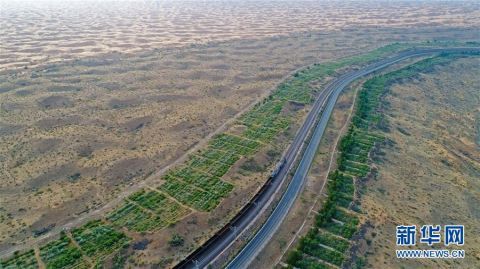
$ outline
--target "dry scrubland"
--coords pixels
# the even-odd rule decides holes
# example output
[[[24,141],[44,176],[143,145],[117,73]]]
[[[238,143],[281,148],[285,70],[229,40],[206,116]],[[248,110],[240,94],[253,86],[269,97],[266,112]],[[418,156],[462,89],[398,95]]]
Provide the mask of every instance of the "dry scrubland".
[[[1,245],[4,249],[31,236],[33,232],[42,232],[69,222],[90,209],[100,207],[115,197],[131,184],[135,186],[148,175],[172,162],[233,116],[266,93],[286,74],[298,67],[361,52],[391,40],[414,40],[420,38],[453,38],[460,35],[475,37],[475,32],[453,30],[427,29],[422,33],[403,30],[362,29],[357,31],[294,35],[247,41],[239,41],[182,49],[165,49],[132,56],[112,54],[57,64],[50,64],[36,69],[4,72],[1,77],[1,131],[2,177],[4,181],[1,191],[2,202]],[[223,223],[226,213],[232,214],[231,206],[238,208],[266,177],[251,176],[249,180],[238,181],[234,199],[225,202],[225,209],[216,217],[210,219],[204,214],[193,215],[205,219],[204,235],[191,235],[198,241]],[[159,182],[160,177],[151,177],[150,181]]]
[[[162,47],[168,45],[177,46],[214,41],[236,39],[247,39],[306,31],[329,31],[349,28],[386,26],[390,27],[449,26],[453,27],[469,25],[478,27],[480,12],[477,1],[448,2],[438,1],[433,2],[425,1],[251,1],[81,1],[42,0],[38,1],[3,1],[0,16],[0,70],[8,68],[29,67],[48,61],[56,61],[115,51],[124,52],[133,52]]]
[[[470,7],[475,2],[466,2],[464,6],[439,3],[435,7],[424,3],[420,9],[408,3],[382,5],[378,3],[357,4],[297,2],[276,4],[272,2],[251,3],[256,9],[241,2],[215,2],[210,5],[197,3],[198,9],[191,10],[186,2],[158,4],[150,3],[95,3],[87,2],[56,6],[34,2],[27,6],[10,2],[5,4],[0,27],[1,54],[0,93],[0,175],[3,181],[0,190],[0,251],[32,239],[32,233],[40,234],[85,216],[94,209],[103,209],[97,213],[119,227],[129,227],[123,231],[136,243],[127,251],[135,253],[129,263],[138,266],[151,263],[165,265],[190,251],[224,223],[246,202],[266,178],[271,167],[309,108],[292,101],[279,112],[283,116],[292,116],[292,126],[254,155],[240,160],[225,174],[205,178],[200,174],[193,190],[204,190],[198,182],[216,182],[219,191],[213,199],[221,205],[207,213],[215,203],[187,203],[173,199],[168,193],[175,192],[177,186],[161,189],[154,189],[166,179],[154,173],[172,163],[196,145],[202,145],[205,138],[254,102],[260,100],[289,72],[306,65],[361,53],[391,42],[433,39],[478,38],[475,17],[479,10]],[[125,239],[111,231],[109,225],[94,223],[64,235],[52,244],[63,244],[71,238],[87,238],[91,232],[103,234],[106,238],[119,237],[119,243],[111,249],[119,248]],[[141,203],[144,216],[156,215],[173,219],[184,218],[176,224],[160,223],[160,227],[145,233],[146,226],[138,222],[124,222],[136,209]],[[245,149],[241,140],[219,145],[232,147],[230,152],[202,152],[196,152],[200,172],[205,173],[206,160],[220,153],[234,161]],[[153,187],[129,197],[127,206],[121,215],[105,215],[104,205],[115,206],[134,190],[146,186]],[[234,137],[243,136],[247,125],[236,124],[227,130]],[[91,246],[79,246],[95,257],[103,256],[105,251]],[[231,39],[244,39],[174,48],[169,46]],[[178,246],[167,243],[179,233],[185,241]],[[167,212],[147,208],[158,204],[167,205]],[[71,59],[104,52],[110,53],[56,63],[60,59]],[[36,250],[42,255],[56,246],[49,245]],[[398,26],[394,28],[370,28],[372,24]],[[426,27],[448,24],[459,28]],[[133,52],[138,50],[147,50],[139,53],[124,54],[111,51]],[[221,200],[231,187],[235,188],[226,199]],[[175,173],[171,182],[185,175]],[[29,69],[6,70],[27,65]],[[354,25],[363,27],[336,31]],[[181,216],[169,216],[170,209]],[[158,15],[155,8],[168,11]],[[414,23],[418,29],[404,28]],[[301,29],[306,33],[288,34]],[[25,260],[32,258],[32,253],[27,253]],[[26,16],[35,21],[25,21]],[[226,8],[232,4],[238,8]]]
[[[333,74],[326,65],[316,65],[307,71],[295,74],[289,82],[278,88],[275,94],[238,119],[227,131],[226,135],[217,136],[201,151],[195,152],[188,161],[160,178],[153,176],[145,189],[132,195],[114,211],[104,215],[109,223],[117,227],[122,227],[128,236],[136,241],[124,254],[129,255],[134,251],[136,258],[128,261],[136,266],[153,263],[165,265],[173,261],[165,257],[179,258],[183,251],[191,250],[235,213],[231,208],[239,208],[267,176],[268,168],[276,159],[297,126],[286,129],[290,120],[299,123],[305,114],[305,104],[309,104],[310,92],[326,83],[328,79],[305,84],[301,81],[314,81],[326,74]],[[69,232],[61,238],[37,249],[42,259],[49,266],[67,258],[65,244],[69,244],[71,237],[92,260],[82,258],[74,260],[75,264],[94,264],[129,240],[121,234],[117,234],[105,223],[94,223]],[[89,240],[117,237],[113,247],[109,245],[100,248]],[[382,54],[403,48],[401,44],[384,48]],[[77,181],[81,179],[81,172],[65,178],[69,181]],[[363,56],[354,58],[361,61],[382,55],[374,52],[370,57]],[[20,258],[24,261],[32,258],[33,252],[28,252]],[[223,200],[228,194],[234,186],[236,191],[227,199]],[[83,256],[74,243],[70,248]],[[356,61],[347,60],[342,64],[333,66],[339,67]],[[56,253],[57,260],[49,260],[51,253]],[[62,249],[62,254],[57,253],[58,249]],[[373,136],[369,134],[365,139],[369,139]],[[181,239],[173,234],[181,234]],[[347,220],[346,216],[337,216]],[[347,105],[340,102],[341,107]],[[222,199],[220,206],[216,207]]]
[[[381,268],[472,268],[479,264],[480,256],[480,235],[478,229],[480,214],[478,207],[480,194],[480,154],[479,124],[480,114],[480,81],[478,74],[480,67],[480,61],[478,57],[457,60],[445,66],[436,66],[433,72],[428,72],[413,80],[392,86],[385,100],[387,106],[385,110],[391,131],[386,133],[386,138],[394,142],[388,147],[383,149],[376,163],[378,175],[367,183],[366,190],[361,202],[369,220],[366,227],[366,240],[362,240],[360,253],[366,253],[368,267]],[[466,260],[432,260],[400,261],[395,258],[395,225],[414,224],[418,226],[426,224],[464,224],[466,231],[466,244],[460,248],[466,250]]]

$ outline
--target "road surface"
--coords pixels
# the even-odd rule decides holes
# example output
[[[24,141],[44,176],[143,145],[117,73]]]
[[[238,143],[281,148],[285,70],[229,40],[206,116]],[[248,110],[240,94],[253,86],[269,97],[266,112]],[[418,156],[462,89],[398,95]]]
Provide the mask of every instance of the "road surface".
[[[353,81],[363,76],[367,75],[408,58],[446,52],[480,52],[480,48],[427,48],[404,51],[394,56],[369,65],[359,70],[350,72],[341,76],[326,86],[316,100],[304,123],[296,135],[285,155],[285,163],[276,176],[268,181],[251,201],[223,228],[213,237],[176,266],[175,268],[204,268],[210,264],[239,237],[270,203],[272,196],[279,188],[293,166],[298,153],[302,151],[302,146],[306,141],[309,133],[313,130],[313,134],[310,139],[301,160],[291,181],[279,202],[267,220],[254,236],[233,260],[228,264],[226,268],[246,268],[268,242],[283,221],[301,190],[323,134],[338,97],[342,90]]]

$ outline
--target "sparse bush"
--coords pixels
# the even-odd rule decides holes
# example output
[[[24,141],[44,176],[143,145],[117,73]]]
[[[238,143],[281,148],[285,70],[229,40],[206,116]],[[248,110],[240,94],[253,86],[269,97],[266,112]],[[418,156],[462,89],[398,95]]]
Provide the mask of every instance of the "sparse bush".
[[[241,169],[252,172],[261,172],[265,170],[265,168],[259,165],[253,158],[249,158],[248,160],[244,162],[241,166]]]
[[[168,244],[172,247],[180,247],[184,245],[184,240],[180,235],[176,234],[175,233],[169,241]]]

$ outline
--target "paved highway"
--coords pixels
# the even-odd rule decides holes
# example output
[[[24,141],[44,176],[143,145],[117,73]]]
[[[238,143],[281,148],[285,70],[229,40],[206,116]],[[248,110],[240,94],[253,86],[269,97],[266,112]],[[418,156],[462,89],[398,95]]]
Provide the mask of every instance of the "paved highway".
[[[309,133],[313,132],[294,175],[291,181],[274,210],[260,229],[235,258],[228,264],[226,268],[246,268],[270,239],[281,224],[301,190],[335,104],[341,91],[349,84],[359,78],[411,57],[415,57],[444,52],[480,52],[480,48],[456,48],[442,49],[427,48],[404,51],[388,58],[367,66],[359,70],[350,72],[341,76],[326,86],[316,100],[304,123],[296,135],[285,155],[285,164],[273,179],[269,179],[252,200],[222,229],[218,233],[174,268],[204,268],[214,261],[226,248],[231,245],[271,202],[273,194],[277,191],[293,166],[299,153],[304,151],[302,145],[306,142]]]

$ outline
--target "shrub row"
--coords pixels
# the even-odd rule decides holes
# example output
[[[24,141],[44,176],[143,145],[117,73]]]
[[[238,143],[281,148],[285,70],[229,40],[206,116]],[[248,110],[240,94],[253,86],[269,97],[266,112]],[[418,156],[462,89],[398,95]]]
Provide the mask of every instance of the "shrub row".
[[[39,268],[35,255],[34,250],[32,249],[28,251],[21,254],[17,253],[16,253],[11,257],[8,259],[4,260],[0,262],[0,268],[5,269],[23,268],[28,269],[32,269]]]

